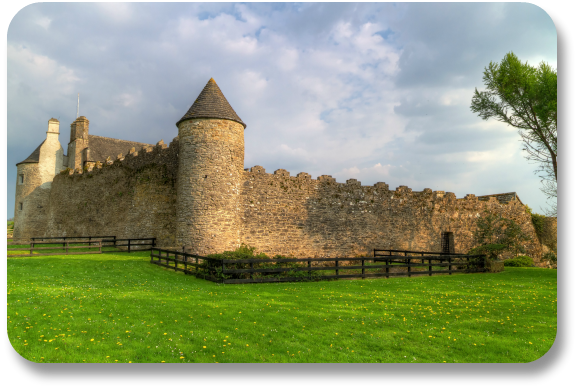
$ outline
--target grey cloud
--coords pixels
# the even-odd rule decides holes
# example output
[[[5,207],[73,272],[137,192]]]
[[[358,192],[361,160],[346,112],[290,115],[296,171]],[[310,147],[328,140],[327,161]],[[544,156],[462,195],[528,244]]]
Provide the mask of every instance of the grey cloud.
[[[303,170],[313,175],[330,174],[342,180],[355,166],[364,185],[380,181],[443,189],[490,187],[525,188],[537,204],[543,200],[518,177],[528,177],[536,189],[540,184],[516,147],[514,157],[487,164],[454,161],[456,152],[484,152],[498,149],[501,144],[512,144],[512,133],[491,123],[485,123],[469,111],[469,100],[474,87],[480,86],[483,67],[512,49],[520,56],[556,56],[556,32],[543,12],[530,5],[455,4],[321,3],[288,4],[186,3],[131,3],[121,6],[83,3],[38,3],[24,8],[14,19],[8,31],[8,46],[17,49],[8,60],[8,209],[11,214],[14,200],[15,163],[25,158],[44,139],[47,119],[54,116],[61,120],[61,143],[66,148],[68,129],[76,114],[76,93],[81,92],[81,114],[88,117],[92,134],[151,143],[163,138],[167,143],[178,134],[174,123],[185,113],[210,77],[214,77],[235,110],[245,122],[246,166],[261,165],[271,172],[281,167],[295,174]],[[439,100],[447,93],[458,93],[451,105],[443,105]],[[514,28],[527,20],[523,36]],[[491,177],[498,168],[504,173],[498,179]],[[37,60],[51,65],[31,66]],[[390,168],[372,169],[377,163]],[[371,32],[363,32],[372,23]]]

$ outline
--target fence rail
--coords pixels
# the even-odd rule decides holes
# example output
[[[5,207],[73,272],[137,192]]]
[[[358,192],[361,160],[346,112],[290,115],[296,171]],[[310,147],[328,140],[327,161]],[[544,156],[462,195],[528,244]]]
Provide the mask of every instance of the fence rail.
[[[311,258],[301,259],[291,258],[269,259],[244,259],[238,260],[216,259],[201,256],[180,251],[154,248],[151,251],[151,263],[179,271],[216,282],[231,284],[273,282],[325,280],[323,279],[394,277],[419,275],[450,274],[468,272],[483,272],[485,256],[481,255],[446,254],[442,255],[418,256],[394,255],[395,250],[390,250],[392,255],[382,255],[375,257],[351,258]]]
[[[156,238],[118,238],[115,236],[81,236],[79,237],[35,237],[31,238],[32,242],[44,242],[56,240],[61,241],[80,239],[88,240],[90,242],[97,240],[102,242],[102,247],[127,247],[127,252],[136,251],[147,251],[156,245]],[[138,247],[141,246],[151,246],[146,248],[140,248],[134,249],[134,247]],[[117,243],[119,242],[127,242],[125,243]]]
[[[216,276],[217,272],[213,262],[214,260],[210,258],[194,254],[187,253],[185,250],[181,251],[169,250],[153,247],[151,250],[151,262],[160,266],[184,272],[186,274],[194,275],[198,278],[206,279],[215,282],[222,282]],[[171,260],[174,265],[168,265]],[[158,255],[154,253],[158,251]]]
[[[29,247],[11,248],[7,248],[7,251],[29,251],[29,254],[8,254],[7,257],[25,257],[38,256],[61,255],[98,254],[102,253],[102,241],[70,241],[42,242],[30,242]],[[45,251],[48,250],[59,250],[58,252],[42,253],[33,253],[36,251]],[[79,249],[87,249],[98,248],[98,251],[95,250],[91,251],[73,251]],[[58,247],[42,246],[37,246],[38,244],[49,245],[58,245]],[[89,245],[83,245],[79,246],[79,244],[84,244],[86,243]],[[73,244],[73,246],[69,245]]]
[[[116,236],[76,236],[78,237],[70,236],[64,236],[60,237],[34,237],[30,238],[32,242],[42,241],[49,240],[60,240],[64,241],[73,239],[81,239],[91,241],[94,239],[100,240],[109,238],[114,239],[116,239]]]

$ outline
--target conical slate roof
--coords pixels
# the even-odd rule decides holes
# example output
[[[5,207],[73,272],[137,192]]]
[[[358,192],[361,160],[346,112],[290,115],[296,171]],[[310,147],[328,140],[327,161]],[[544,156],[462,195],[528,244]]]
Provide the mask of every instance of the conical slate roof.
[[[176,123],[177,125],[181,122],[185,120],[197,118],[208,118],[232,120],[241,124],[246,128],[246,124],[243,122],[230,105],[213,78],[211,78],[208,82],[191,107],[183,117]]]
[[[17,165],[24,163],[37,163],[39,162],[40,150],[45,141],[43,141],[32,153],[29,157],[22,161],[16,164]]]

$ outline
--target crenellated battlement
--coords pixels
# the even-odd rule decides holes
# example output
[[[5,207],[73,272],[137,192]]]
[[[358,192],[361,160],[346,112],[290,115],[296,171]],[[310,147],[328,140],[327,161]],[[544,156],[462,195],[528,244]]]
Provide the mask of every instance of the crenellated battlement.
[[[289,171],[282,169],[275,170],[273,174],[267,173],[264,167],[257,165],[250,168],[243,169],[247,179],[272,180],[284,179],[296,183],[303,183],[331,185],[344,190],[361,190],[367,192],[378,190],[379,191],[390,192],[399,198],[401,196],[405,197],[409,199],[413,197],[418,198],[428,197],[435,201],[462,201],[475,202],[479,201],[494,202],[505,204],[519,199],[514,192],[495,195],[487,195],[478,197],[473,194],[468,194],[463,198],[457,198],[454,192],[434,191],[429,188],[425,188],[421,191],[414,191],[407,186],[403,185],[398,186],[395,190],[390,190],[389,185],[383,182],[378,182],[371,186],[363,186],[359,180],[353,178],[349,179],[344,183],[339,183],[330,175],[322,175],[313,180],[310,174],[303,172],[298,173],[296,176],[291,176]]]
[[[128,150],[126,154],[121,154],[117,155],[114,161],[110,155],[105,161],[87,162],[83,169],[64,169],[60,174],[72,178],[91,177],[95,174],[102,174],[108,170],[120,167],[130,168],[134,170],[150,165],[166,165],[175,175],[178,168],[178,160],[179,142],[177,137],[167,146],[162,139],[154,146],[143,146],[139,151],[134,147]]]

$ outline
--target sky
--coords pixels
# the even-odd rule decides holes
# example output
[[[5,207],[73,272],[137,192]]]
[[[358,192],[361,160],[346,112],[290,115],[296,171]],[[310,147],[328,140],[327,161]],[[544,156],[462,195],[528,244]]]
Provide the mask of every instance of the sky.
[[[149,143],[169,142],[178,135],[176,125],[212,76],[247,127],[245,131],[245,168],[261,165],[270,173],[282,167],[294,175],[305,171],[315,178],[325,173],[342,182],[355,177],[365,186],[384,181],[393,189],[403,184],[418,192],[427,188],[455,193],[459,197],[514,192],[536,212],[547,207],[536,165],[527,162],[517,130],[495,120],[484,121],[469,109],[475,88],[484,89],[482,74],[490,62],[499,62],[510,51],[534,66],[543,61],[557,68],[557,32],[551,17],[539,7],[528,3],[62,3],[39,3],[26,6],[13,17],[7,32],[7,217],[13,217],[17,163],[25,159],[45,138],[49,118],[60,119],[60,141],[66,152],[71,123],[76,119],[77,96],[80,92],[80,114],[90,119],[90,134]]]

